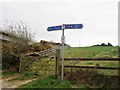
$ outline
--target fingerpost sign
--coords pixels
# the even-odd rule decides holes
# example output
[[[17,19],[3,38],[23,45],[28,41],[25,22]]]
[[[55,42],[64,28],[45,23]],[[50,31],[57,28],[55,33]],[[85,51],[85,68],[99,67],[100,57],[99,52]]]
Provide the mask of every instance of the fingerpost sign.
[[[64,24],[62,25],[56,26],[52,26],[47,28],[47,31],[53,31],[62,30],[61,43],[62,41],[62,74],[61,72],[62,82],[64,79],[64,45],[65,41],[64,30],[67,29],[82,29],[83,27],[83,25],[81,24]]]

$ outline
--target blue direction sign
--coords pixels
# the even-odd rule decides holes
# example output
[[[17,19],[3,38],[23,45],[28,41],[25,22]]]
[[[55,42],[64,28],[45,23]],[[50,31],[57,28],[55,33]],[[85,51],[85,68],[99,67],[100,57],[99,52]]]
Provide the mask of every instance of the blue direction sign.
[[[65,29],[77,29],[81,28],[82,30],[83,26],[82,24],[65,24]]]
[[[60,26],[55,26],[49,27],[48,26],[47,31],[53,31],[58,30],[62,30],[62,25]]]
[[[64,29],[63,27],[62,29],[63,25],[56,26],[52,26],[47,28],[47,31],[53,31],[65,29],[82,29],[83,27],[83,25],[81,24],[64,24]]]

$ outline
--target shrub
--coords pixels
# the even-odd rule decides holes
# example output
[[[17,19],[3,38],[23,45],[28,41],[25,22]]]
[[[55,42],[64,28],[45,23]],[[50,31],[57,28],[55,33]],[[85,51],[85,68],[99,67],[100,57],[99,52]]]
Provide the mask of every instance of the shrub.
[[[18,72],[19,66],[19,57],[13,55],[9,53],[4,53],[3,51],[2,58],[2,69],[4,70],[9,69],[11,71],[17,70]]]

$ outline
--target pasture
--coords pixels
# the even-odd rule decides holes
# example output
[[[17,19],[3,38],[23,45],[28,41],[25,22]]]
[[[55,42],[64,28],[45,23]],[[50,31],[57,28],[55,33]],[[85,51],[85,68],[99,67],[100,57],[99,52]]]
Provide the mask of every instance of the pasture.
[[[81,57],[86,58],[101,57],[107,57],[105,58],[110,57],[118,57],[118,47],[108,46],[92,46],[90,47],[76,47],[66,48],[65,51],[65,58],[68,58],[79,57],[77,58]]]

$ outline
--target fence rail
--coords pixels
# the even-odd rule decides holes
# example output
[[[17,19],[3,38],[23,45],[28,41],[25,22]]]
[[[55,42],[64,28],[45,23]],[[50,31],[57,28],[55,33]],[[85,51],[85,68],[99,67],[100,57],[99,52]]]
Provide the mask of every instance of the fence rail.
[[[43,57],[48,56],[52,54],[55,54],[56,52],[56,48],[50,48],[36,53],[33,52],[25,54],[25,56],[39,56]]]
[[[68,68],[83,68],[96,69],[103,69],[116,70],[120,70],[120,68],[116,67],[102,67],[90,66],[68,66],[66,65],[63,67]]]
[[[77,60],[80,61],[78,60],[83,61],[94,61],[92,60],[97,61],[120,61],[120,59],[118,58],[65,58],[63,59],[67,61],[68,60]],[[62,60],[61,58],[60,60]]]
[[[55,54],[56,52],[56,48],[51,48],[40,52],[40,56],[47,56],[51,54]]]
[[[64,58],[65,61],[78,61],[76,63],[78,63],[79,61],[86,61],[87,62],[87,61],[98,61],[99,62],[99,61],[119,61],[120,62],[120,58]],[[120,71],[120,67],[118,66],[118,67],[104,67],[104,66],[95,65],[95,66],[75,66],[74,64],[72,67],[71,65],[64,65],[64,68],[104,69],[103,70],[107,70],[108,69],[108,70],[117,70]],[[59,65],[58,67],[60,68],[61,67],[60,62],[59,62],[60,60],[62,60],[61,58],[60,59],[58,59],[59,61],[56,60],[56,62],[59,62],[59,64],[56,65],[57,68],[57,65]],[[59,70],[59,69],[58,69]],[[57,72],[57,71],[56,72]],[[58,75],[58,74],[57,74]],[[60,76],[60,75],[59,76]],[[57,77],[58,77],[58,76]]]

